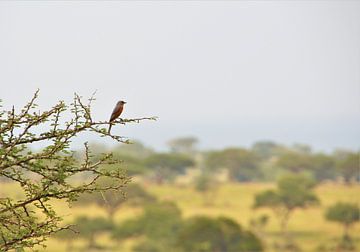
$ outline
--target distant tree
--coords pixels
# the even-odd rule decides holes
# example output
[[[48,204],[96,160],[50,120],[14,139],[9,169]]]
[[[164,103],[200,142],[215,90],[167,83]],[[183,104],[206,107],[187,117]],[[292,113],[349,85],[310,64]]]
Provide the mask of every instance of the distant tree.
[[[172,152],[179,153],[183,153],[190,154],[194,152],[196,144],[198,143],[198,139],[194,137],[183,137],[179,138],[173,139],[168,142],[168,146],[169,146]]]
[[[107,145],[103,143],[99,142],[90,142],[89,145],[89,147],[92,151],[92,161],[97,161],[102,158],[100,157],[105,153],[109,152],[109,149]],[[80,154],[81,152],[81,156],[78,158],[80,158],[86,153],[79,151]]]
[[[269,221],[269,216],[265,214],[263,214],[256,218],[251,218],[249,222],[251,230],[260,238],[264,238],[265,236],[265,231],[264,233],[265,228]]]
[[[90,249],[97,248],[101,248],[97,245],[96,241],[96,237],[100,234],[104,232],[109,232],[113,230],[114,226],[112,222],[106,219],[99,217],[93,218],[89,218],[85,216],[79,216],[75,221],[75,225],[74,229],[77,231],[79,236],[88,240],[88,248]]]
[[[337,171],[336,172],[335,159],[331,156],[323,154],[316,154],[311,157],[311,168],[310,170],[316,180],[320,182],[326,180],[332,180],[336,179]]]
[[[311,154],[304,150],[304,151],[300,152],[300,151],[296,152],[292,151],[293,152],[286,152],[281,155],[276,163],[277,166],[281,167],[287,171],[295,173],[307,172],[311,173],[316,180],[320,182],[326,180],[330,179],[334,180],[336,177],[335,159],[331,156],[323,154]]]
[[[141,160],[153,154],[154,152],[154,150],[148,147],[147,147],[139,141],[132,141],[131,144],[125,145],[119,145],[115,147],[112,151],[113,151],[114,155],[125,156],[129,156]]]
[[[343,225],[344,229],[342,243],[341,241],[340,246],[344,248],[350,249],[354,248],[349,234],[350,227],[354,225],[355,223],[360,221],[360,210],[359,206],[355,204],[338,202],[334,205],[329,207],[326,212],[325,216],[327,220],[337,222]]]
[[[312,151],[310,146],[306,144],[303,144],[297,143],[293,145],[292,148],[295,152],[297,152],[301,154],[309,154],[307,155],[311,154]]]
[[[229,172],[230,179],[237,181],[249,181],[254,180],[261,175],[259,168],[259,160],[257,156],[253,153],[245,149],[237,148],[230,148],[220,151],[212,152],[208,154],[205,162],[206,166],[211,170],[215,170],[221,168],[227,168]]]
[[[162,183],[164,179],[170,180],[174,179],[176,175],[184,174],[187,168],[193,166],[195,163],[193,159],[187,155],[183,154],[171,153],[170,154],[166,153],[158,153],[150,156],[145,160],[145,164],[154,171],[156,177],[157,183]]]
[[[140,185],[133,183],[129,183],[120,190],[110,190],[103,192],[99,192],[91,194],[85,194],[80,197],[76,205],[96,204],[104,209],[108,214],[109,218],[113,221],[115,213],[117,212],[119,208],[125,204],[136,206],[144,205],[146,204],[155,202],[156,198],[145,191]],[[108,181],[107,182],[103,182],[103,184],[109,184],[112,182]]]
[[[206,217],[197,217],[186,220],[182,220],[180,210],[172,203],[168,202],[164,202],[146,206],[143,214],[136,218],[127,220],[120,224],[113,233],[113,239],[120,241],[130,238],[137,238],[142,237],[141,241],[137,243],[133,250],[137,252],[166,252],[170,251],[183,252],[188,251],[195,252],[200,251],[204,252],[211,251],[234,251],[238,252],[257,251],[262,251],[262,245],[258,238],[248,231],[243,231],[237,223],[230,219],[224,218],[213,219]]]
[[[256,142],[252,147],[252,151],[259,157],[263,160],[266,160],[270,158],[279,154],[279,150],[283,148],[282,147],[276,143],[269,141],[259,141],[261,142]]]
[[[162,243],[154,240],[146,239],[144,240],[139,242],[134,246],[132,248],[132,252],[169,252],[167,251],[175,252],[179,252],[176,248],[172,247],[169,247],[166,243]]]
[[[85,149],[82,160],[76,159],[70,148],[70,143],[81,133],[90,132],[99,137],[107,137],[122,143],[128,143],[128,139],[108,133],[107,128],[110,122],[93,120],[91,111],[93,96],[85,103],[82,98],[75,94],[73,102],[67,106],[62,100],[51,108],[44,111],[39,110],[36,103],[38,92],[32,98],[25,106],[18,110],[13,107],[9,110],[3,110],[0,103],[0,178],[5,178],[18,186],[22,194],[22,198],[16,198],[8,194],[0,199],[0,251],[17,250],[33,247],[44,242],[48,236],[68,227],[61,225],[61,218],[53,206],[54,199],[71,202],[77,199],[79,195],[85,192],[103,191],[121,188],[129,179],[119,168],[111,171],[103,169],[103,165],[116,162],[110,154],[102,155],[97,161],[93,161],[90,150],[87,144],[83,145]],[[115,124],[125,124],[153,118],[140,118],[136,119],[117,119]],[[103,178],[111,178],[116,182],[109,186],[102,187],[97,182]],[[84,175],[88,175],[88,180],[80,182],[72,179]],[[35,145],[45,147],[35,152],[30,148]]]
[[[120,224],[113,232],[112,238],[116,240],[122,240],[134,237],[144,236],[145,240],[134,248],[134,251],[148,251],[143,249],[144,247],[152,245],[149,251],[164,252],[173,250],[177,234],[182,224],[181,212],[177,206],[170,202],[163,202],[161,203],[152,204],[146,206],[142,215],[136,218],[127,220]]]
[[[214,199],[214,195],[216,190],[218,186],[217,183],[211,173],[203,171],[200,175],[195,178],[194,183],[195,190],[199,192],[203,195],[204,203],[207,204],[211,204]]]
[[[304,176],[300,175],[288,175],[281,178],[278,182],[276,190],[268,190],[260,193],[255,196],[254,208],[269,208],[273,210],[276,216],[278,216],[280,221],[280,225],[284,236],[288,237],[287,229],[287,225],[290,217],[293,212],[297,209],[301,209],[318,204],[320,202],[316,196],[312,191],[315,185],[314,181]]]
[[[131,156],[132,155],[126,155],[119,153],[114,153],[113,155],[114,159],[119,160],[121,160],[123,169],[125,170],[128,175],[132,176],[134,175],[145,174],[150,171],[149,170],[144,161],[144,159],[139,158]],[[114,165],[107,167],[110,169],[118,168]]]
[[[337,168],[341,175],[343,177],[346,184],[350,186],[352,179],[356,180],[360,180],[360,154],[358,153],[349,153],[344,157],[340,159],[337,163]]]
[[[184,251],[201,252],[225,252],[229,251],[244,252],[250,251],[254,252],[263,250],[260,240],[253,234],[247,231],[243,231],[237,223],[231,219],[223,217],[215,219],[207,217],[194,217],[184,222],[184,226],[179,233],[177,246]]]
[[[112,149],[111,149],[114,160],[119,161],[122,165],[122,169],[125,170],[128,175],[132,175],[143,174],[149,171],[148,170],[144,162],[144,159],[154,153],[151,149],[147,148],[139,142],[135,141],[125,145],[120,145]],[[98,143],[93,143],[89,146],[95,148],[95,152],[92,152],[92,161],[98,161],[106,150],[110,149]],[[115,164],[111,165],[108,165],[105,167],[109,170],[118,169],[119,164]]]
[[[78,232],[77,234],[74,230],[66,229],[65,229],[60,231],[55,234],[54,238],[65,241],[67,244],[66,251],[69,252],[74,251],[73,242],[75,239],[79,238]]]
[[[277,165],[288,171],[295,173],[299,173],[308,170],[312,167],[311,157],[310,155],[292,151],[288,151],[290,152],[283,153],[279,158],[277,162]]]

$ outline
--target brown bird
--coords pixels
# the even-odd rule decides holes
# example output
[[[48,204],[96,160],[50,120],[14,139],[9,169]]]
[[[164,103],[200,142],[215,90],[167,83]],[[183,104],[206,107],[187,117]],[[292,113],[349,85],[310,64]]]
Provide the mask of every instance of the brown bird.
[[[117,118],[120,116],[123,110],[124,106],[125,103],[126,105],[126,102],[124,101],[118,101],[111,115],[110,119],[110,123],[108,131],[109,134],[112,126],[112,124],[115,120]]]

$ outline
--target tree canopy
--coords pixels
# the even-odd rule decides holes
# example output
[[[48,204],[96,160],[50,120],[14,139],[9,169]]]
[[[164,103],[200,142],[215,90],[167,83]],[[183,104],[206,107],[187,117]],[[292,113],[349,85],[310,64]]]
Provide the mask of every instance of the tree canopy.
[[[155,202],[156,198],[143,189],[139,184],[133,183],[129,183],[123,189],[119,190],[108,190],[104,192],[95,192],[91,194],[84,194],[80,196],[76,204],[81,205],[93,204],[94,203],[106,210],[110,219],[113,219],[115,213],[122,205],[126,204],[134,206],[141,205],[146,205],[144,204]],[[109,184],[109,182],[102,182],[102,184]]]
[[[120,225],[113,233],[113,238],[119,240],[140,236],[144,236],[147,238],[142,242],[137,245],[134,250],[137,251],[143,251],[142,248],[146,248],[148,245],[154,251],[159,252],[172,251],[175,245],[175,240],[177,233],[181,226],[181,211],[174,203],[168,202],[162,202],[160,203],[152,204],[145,206],[144,213],[137,218],[127,220],[120,224]]]
[[[337,168],[344,179],[344,180],[346,184],[350,184],[350,183],[352,179],[356,180],[360,180],[360,172],[359,168],[360,164],[360,154],[358,153],[346,153],[345,157],[338,160],[337,164]]]
[[[17,184],[22,190],[22,195],[17,198],[6,196],[0,199],[0,250],[21,249],[40,244],[50,235],[68,227],[60,225],[61,218],[53,207],[51,199],[56,199],[71,202],[77,199],[79,195],[85,192],[90,192],[112,190],[117,190],[123,187],[129,180],[121,168],[109,170],[102,166],[116,163],[111,154],[103,154],[96,161],[92,159],[92,155],[87,143],[84,144],[83,158],[79,161],[70,149],[71,142],[80,134],[84,132],[89,132],[101,137],[107,137],[121,143],[129,143],[129,140],[117,135],[109,134],[106,129],[109,123],[94,120],[91,111],[91,107],[94,97],[92,97],[86,102],[79,96],[75,94],[73,101],[70,105],[66,105],[64,101],[60,101],[51,108],[44,111],[39,110],[36,101],[38,97],[37,91],[32,99],[20,110],[11,109],[7,111],[0,108],[0,177]],[[137,119],[118,119],[113,123],[124,124],[155,118],[139,118]],[[105,186],[97,183],[98,181],[105,178],[110,178],[114,182]],[[81,181],[74,181],[74,176],[87,174],[87,180]],[[35,152],[30,148],[35,144],[45,147]]]
[[[220,151],[216,151],[212,152],[207,155],[206,164],[208,168],[213,170],[215,169],[224,168],[228,169],[230,178],[236,181],[246,181],[253,180],[260,175],[259,166],[259,160],[257,156],[252,152],[248,150],[239,148],[230,148]]]
[[[89,248],[93,248],[97,247],[96,242],[96,238],[99,234],[103,232],[110,231],[114,228],[114,226],[113,222],[101,217],[91,218],[89,218],[85,216],[80,216],[75,220],[74,225],[75,225],[74,229],[78,232],[78,236],[79,236],[88,240],[88,246]]]
[[[325,216],[327,220],[340,223],[344,228],[342,239],[338,245],[340,249],[349,250],[354,250],[354,246],[351,238],[349,234],[350,228],[351,226],[360,221],[360,207],[356,204],[342,202],[338,202],[330,207],[326,210]]]
[[[263,250],[261,242],[250,232],[243,231],[239,225],[231,219],[222,217],[215,219],[208,217],[202,217],[193,217],[186,221],[179,234],[178,241],[178,245],[183,251],[202,252],[208,252],[217,251],[221,252],[234,251],[241,252],[254,251],[254,252]]]
[[[360,221],[360,209],[358,205],[349,203],[348,203],[339,202],[334,205],[330,206],[326,212],[326,218],[331,221],[338,222],[343,225],[347,227],[351,226],[355,223]]]
[[[297,175],[293,174],[291,175],[283,176],[278,182],[276,190],[267,190],[263,192],[259,193],[255,196],[254,208],[258,208],[267,207],[273,209],[276,214],[280,219],[280,223],[284,233],[286,231],[287,225],[290,215],[295,209],[300,208],[304,208],[315,205],[319,203],[319,201],[315,194],[312,191],[315,185],[315,182],[303,175]]]
[[[154,171],[157,180],[161,183],[164,179],[171,180],[177,175],[184,174],[187,168],[195,164],[193,159],[189,156],[184,154],[172,153],[158,153],[150,156],[145,160],[145,164]]]
[[[181,153],[185,153],[189,154],[193,152],[195,149],[196,144],[198,143],[198,139],[194,137],[180,137],[182,138],[177,138],[173,139],[168,142],[168,146],[169,146],[172,152]]]

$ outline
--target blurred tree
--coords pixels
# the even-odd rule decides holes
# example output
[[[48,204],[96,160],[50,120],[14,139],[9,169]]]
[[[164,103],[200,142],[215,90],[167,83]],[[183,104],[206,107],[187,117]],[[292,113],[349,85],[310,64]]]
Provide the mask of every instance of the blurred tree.
[[[85,216],[79,216],[75,221],[75,227],[74,229],[78,231],[79,236],[88,240],[88,248],[90,249],[97,248],[101,248],[100,246],[96,244],[96,237],[100,234],[104,232],[109,232],[113,230],[114,226],[112,222],[106,219],[99,217],[93,218],[89,218]]]
[[[168,142],[168,146],[169,146],[172,152],[178,153],[182,153],[191,154],[195,151],[195,147],[198,142],[198,139],[194,137],[183,137],[179,138],[173,139]]]
[[[144,240],[139,242],[133,247],[132,248],[132,252],[169,252],[167,251],[176,252],[181,252],[176,248],[172,247],[170,248],[165,242],[165,244],[154,240],[146,239]]]
[[[144,159],[150,155],[154,153],[151,149],[147,148],[139,142],[130,143],[128,144],[124,145],[120,145],[112,149],[112,153],[114,160],[118,160],[122,165],[122,169],[125,170],[128,175],[132,175],[143,174],[149,171],[144,163]],[[95,162],[99,161],[104,154],[109,148],[102,144],[98,143],[90,143],[90,149],[92,150],[92,154],[91,161]],[[108,170],[115,170],[119,168],[119,163],[105,166]],[[75,157],[81,158],[85,153],[78,151],[80,152],[75,153]]]
[[[186,221],[178,236],[178,247],[184,251],[201,252],[228,252],[226,251],[246,252],[250,251],[254,252],[263,250],[261,242],[251,232],[243,231],[237,223],[231,219],[223,217],[215,219],[207,217],[194,217]]]
[[[288,171],[296,173],[299,173],[310,169],[312,165],[311,159],[311,155],[290,151],[292,152],[287,152],[281,155],[277,161],[277,165],[283,168]]]
[[[337,162],[337,168],[344,180],[347,185],[350,185],[352,180],[353,179],[358,181],[360,178],[360,154],[358,153],[349,153],[346,155]]]
[[[277,217],[279,217],[281,229],[285,237],[289,237],[287,231],[287,226],[289,219],[291,215],[296,209],[300,208],[304,208],[315,205],[319,203],[318,197],[311,191],[315,185],[314,181],[302,175],[288,175],[281,178],[278,182],[276,190],[268,190],[263,192],[256,195],[255,198],[254,208],[259,208],[266,207],[272,209]]]
[[[70,144],[80,133],[91,132],[100,137],[108,137],[122,143],[128,143],[128,141],[120,136],[109,134],[106,129],[110,122],[98,122],[93,120],[91,113],[91,103],[94,99],[92,96],[86,104],[76,93],[73,102],[68,106],[62,101],[58,102],[55,106],[46,111],[39,111],[35,102],[38,96],[37,91],[32,99],[20,111],[16,111],[14,107],[8,111],[0,109],[0,177],[5,177],[21,188],[23,195],[19,198],[5,197],[0,199],[0,250],[5,251],[15,249],[19,250],[40,244],[50,235],[64,228],[60,226],[61,218],[53,208],[53,199],[61,199],[71,203],[82,193],[86,192],[103,191],[120,188],[129,180],[119,169],[110,171],[102,169],[101,165],[115,163],[110,154],[102,155],[97,162],[92,161],[91,153],[86,143],[83,161],[78,161],[70,150]],[[155,118],[140,118],[138,119],[120,119],[113,123],[125,124],[132,122],[138,122],[145,119],[153,120]],[[116,182],[109,186],[103,187],[96,182],[103,178],[111,178]],[[89,174],[89,180],[81,182],[70,179],[82,174]],[[35,145],[46,147],[34,153],[30,147]]]
[[[100,160],[103,156],[104,155],[109,152],[109,148],[104,144],[97,142],[92,142],[88,143],[89,150],[90,148],[91,150],[91,155],[89,158],[92,162],[96,162]],[[77,160],[81,161],[86,154],[85,152],[86,150],[81,149],[74,152],[73,155]]]
[[[279,150],[284,148],[276,143],[269,141],[260,141],[253,144],[252,149],[252,150],[257,156],[263,160],[266,160],[279,154]]]
[[[173,203],[165,202],[152,205],[148,205],[145,209],[143,214],[137,218],[124,221],[113,233],[113,239],[122,241],[129,238],[143,237],[144,239],[137,243],[133,250],[139,252],[141,251],[146,252],[150,251],[157,252],[177,251],[181,252],[190,251],[194,252],[199,251],[232,251],[236,252],[257,251],[262,251],[262,246],[260,240],[250,232],[243,231],[237,223],[230,219],[224,218],[213,219],[206,217],[196,217],[183,222],[180,211]]]
[[[113,239],[117,240],[121,240],[133,237],[144,236],[146,237],[144,243],[139,243],[133,251],[147,251],[142,249],[147,245],[152,248],[150,251],[162,252],[173,251],[175,241],[178,231],[182,224],[180,209],[173,203],[169,202],[163,202],[161,203],[152,204],[146,206],[142,215],[137,218],[124,221],[113,233]]]
[[[230,148],[220,151],[212,152],[207,155],[206,161],[206,167],[211,170],[215,170],[221,168],[227,168],[229,172],[230,179],[237,181],[250,181],[259,178],[261,174],[259,168],[259,160],[257,156],[253,153],[245,149],[235,148]]]
[[[130,176],[134,175],[145,174],[145,173],[149,172],[149,170],[145,163],[143,159],[137,158],[130,155],[125,155],[118,153],[114,153],[113,155],[114,159],[119,160],[121,160],[122,166],[122,167],[126,172]],[[117,165],[110,165],[112,166],[108,166],[108,169],[118,169]]]
[[[143,229],[142,223],[138,220],[141,218],[134,218],[132,219],[128,219],[122,222],[120,225],[116,226],[112,233],[112,239],[119,242],[129,238],[136,238],[141,236],[144,234]]]
[[[96,161],[98,161],[105,152],[106,154],[109,150],[108,146],[102,143],[98,142],[91,142],[90,144],[89,142],[89,147],[92,151],[92,155],[95,159],[96,156]],[[82,156],[86,153],[82,152]],[[81,155],[79,158],[81,159]]]
[[[320,182],[326,180],[335,180],[336,178],[337,173],[335,165],[335,161],[333,157],[323,154],[316,154],[311,157],[311,170],[310,170],[316,180]]]
[[[195,189],[197,191],[201,193],[202,193],[205,205],[209,205],[209,204],[213,203],[215,197],[215,193],[218,186],[217,183],[214,178],[210,172],[203,171],[200,175],[196,177],[194,181]]]
[[[77,205],[85,205],[94,203],[106,210],[111,221],[115,220],[114,219],[114,215],[122,205],[126,204],[134,206],[139,206],[155,202],[156,198],[145,191],[140,185],[133,183],[129,183],[124,187],[120,190],[108,190],[104,192],[98,192],[90,194],[82,194],[77,202]],[[111,184],[111,181],[103,181],[102,184],[107,185]]]
[[[265,214],[263,214],[256,218],[251,218],[249,222],[251,230],[260,238],[263,240],[264,240],[265,236],[265,228],[269,221],[269,216]]]
[[[72,230],[68,229],[64,229],[56,233],[54,237],[57,239],[65,241],[67,244],[66,251],[69,252],[74,251],[73,242],[73,241],[79,237],[78,233]]]
[[[172,153],[171,154],[165,153],[158,153],[150,156],[145,160],[145,164],[149,167],[153,169],[155,174],[156,180],[160,185],[164,179],[170,180],[174,179],[176,175],[184,174],[187,168],[192,166],[195,164],[194,160],[190,157],[184,154],[180,154]]]
[[[129,144],[117,146],[118,147],[111,149],[114,160],[118,160],[122,165],[122,169],[125,170],[128,175],[132,175],[143,174],[148,171],[147,167],[144,163],[144,159],[150,155],[154,153],[151,149],[144,147],[140,142],[136,142],[132,143],[129,142]],[[95,148],[94,153],[92,150],[92,156],[91,161],[95,162],[99,160],[105,151],[109,149],[105,146],[101,144],[97,143],[93,143],[90,145],[90,149]],[[110,170],[115,170],[119,168],[119,163],[111,165],[107,165],[106,168]],[[78,156],[80,154],[75,154]]]
[[[329,207],[326,212],[325,217],[330,221],[338,222],[339,223],[343,225],[344,229],[342,241],[340,244],[340,248],[345,249],[353,249],[354,247],[351,239],[349,233],[350,227],[355,224],[355,223],[360,221],[360,210],[359,206],[355,204],[338,202],[334,205]]]
[[[301,154],[305,154],[310,155],[312,151],[310,146],[306,144],[303,144],[297,143],[293,145],[292,149],[296,152],[300,153]]]
[[[154,150],[145,146],[144,144],[139,141],[132,141],[131,144],[127,145],[120,145],[115,148],[112,150],[114,154],[114,155],[125,156],[129,156],[136,159],[143,159],[149,156],[154,153]]]

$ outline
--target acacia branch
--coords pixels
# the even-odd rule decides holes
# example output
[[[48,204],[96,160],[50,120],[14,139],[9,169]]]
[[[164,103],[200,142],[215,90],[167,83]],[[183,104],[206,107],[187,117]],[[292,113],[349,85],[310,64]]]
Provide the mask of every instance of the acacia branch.
[[[8,197],[0,199],[0,247],[0,251],[23,247],[32,247],[43,242],[48,235],[63,229],[58,226],[61,219],[52,208],[49,199],[64,199],[70,202],[76,199],[81,193],[111,190],[119,190],[129,182],[129,178],[123,174],[121,170],[112,171],[104,169],[103,165],[116,163],[111,154],[105,155],[93,163],[88,145],[85,142],[85,156],[82,162],[74,158],[72,153],[69,149],[70,142],[79,134],[83,132],[91,132],[102,137],[109,137],[120,143],[129,143],[129,140],[121,136],[111,134],[107,130],[110,121],[94,121],[91,114],[91,106],[95,93],[88,100],[87,104],[83,103],[79,95],[75,94],[73,102],[69,108],[62,100],[49,110],[43,112],[33,111],[37,106],[36,101],[39,92],[37,91],[31,99],[18,114],[13,107],[10,111],[0,111],[0,177],[6,178],[19,185],[25,194],[24,199],[16,200]],[[142,117],[131,119],[119,119],[111,124],[139,123],[144,120],[156,120],[156,117]],[[70,177],[82,173],[88,174],[90,181],[75,184],[70,182]],[[40,143],[46,141],[53,142],[39,152],[35,153],[28,148],[29,144]],[[114,183],[106,186],[97,182],[105,178],[111,178]],[[39,134],[33,134],[40,126],[49,128],[49,130]],[[66,112],[70,112],[71,118],[66,122],[61,121]],[[34,175],[39,176],[34,179]]]

